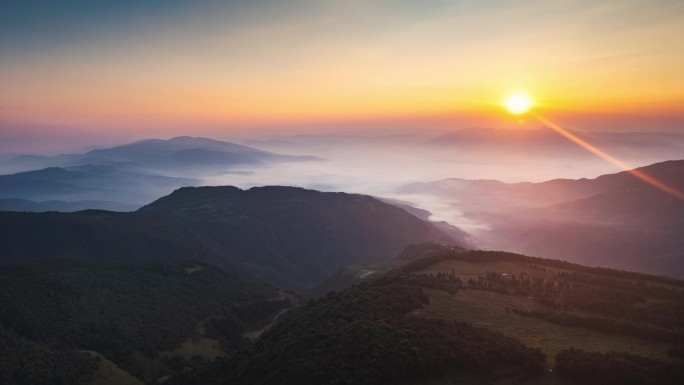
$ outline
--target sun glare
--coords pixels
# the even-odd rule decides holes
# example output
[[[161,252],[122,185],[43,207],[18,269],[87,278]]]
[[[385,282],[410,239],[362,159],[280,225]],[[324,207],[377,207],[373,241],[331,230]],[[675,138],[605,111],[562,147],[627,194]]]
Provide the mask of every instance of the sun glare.
[[[503,104],[508,111],[513,114],[522,114],[528,111],[532,107],[533,103],[531,99],[527,94],[521,93],[515,93],[508,96],[505,100]]]

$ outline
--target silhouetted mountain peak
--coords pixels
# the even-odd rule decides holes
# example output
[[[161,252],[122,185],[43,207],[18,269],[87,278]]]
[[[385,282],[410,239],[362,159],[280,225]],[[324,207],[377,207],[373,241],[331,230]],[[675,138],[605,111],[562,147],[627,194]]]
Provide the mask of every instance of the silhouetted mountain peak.
[[[20,176],[36,175],[45,176],[57,176],[64,175],[70,172],[64,168],[60,167],[49,167],[41,170],[21,172],[13,175]]]
[[[168,139],[164,142],[191,147],[214,149],[219,149],[228,150],[226,149],[238,150],[255,151],[266,152],[264,151],[258,150],[251,147],[224,141],[203,137],[179,136]]]
[[[149,139],[104,149],[98,149],[90,151],[85,155],[96,156],[110,156],[119,154],[124,155],[131,155],[140,151],[148,151],[163,153],[169,153],[187,150],[195,150],[199,149],[211,151],[217,151],[241,153],[257,153],[268,154],[266,152],[249,147],[233,143],[200,137],[181,136],[172,138],[167,140],[157,139]]]

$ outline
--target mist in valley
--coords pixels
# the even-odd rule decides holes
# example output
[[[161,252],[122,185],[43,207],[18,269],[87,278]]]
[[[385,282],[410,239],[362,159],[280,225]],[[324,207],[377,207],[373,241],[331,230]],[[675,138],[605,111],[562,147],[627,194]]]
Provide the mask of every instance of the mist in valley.
[[[244,188],[269,184],[290,185],[325,191],[341,191],[366,194],[401,200],[432,213],[432,219],[446,221],[476,234],[480,230],[489,228],[485,220],[463,216],[464,212],[478,210],[484,204],[493,212],[510,211],[512,206],[518,209],[549,204],[548,200],[529,195],[523,200],[510,196],[495,183],[483,188],[491,194],[497,195],[496,199],[486,199],[480,191],[442,191],[436,186],[420,189],[411,187],[416,184],[454,178],[469,180],[489,180],[510,183],[589,178],[624,171],[568,141],[550,130],[542,129],[528,131],[532,134],[520,140],[507,142],[511,133],[507,130],[472,129],[454,131],[471,134],[471,138],[452,138],[450,142],[444,136],[396,135],[308,135],[246,140],[245,144],[277,153],[314,155],[326,160],[317,162],[279,164],[206,177],[202,181],[211,185],[229,184]],[[616,156],[635,168],[684,156],[684,135],[668,134],[594,134],[594,137]],[[646,143],[636,141],[641,135],[651,137]],[[570,198],[559,195],[554,203],[560,203]],[[473,142],[472,134],[487,134]]]
[[[678,229],[680,205],[667,206],[668,196],[663,199],[644,183],[631,176],[615,177],[618,182],[604,182],[609,177],[593,178],[626,171],[587,151],[547,128],[517,130],[474,128],[445,133],[403,134],[363,133],[244,137],[234,142],[196,137],[178,137],[166,140],[146,140],[110,147],[93,145],[94,150],[54,155],[6,155],[2,163],[0,206],[5,210],[28,211],[75,211],[89,208],[122,211],[134,210],[185,186],[234,186],[244,189],[271,185],[292,186],[321,191],[365,194],[428,211],[423,216],[435,222],[446,222],[469,234],[469,247],[512,251],[576,261],[586,264],[636,269],[656,273],[684,274],[669,269],[680,256],[678,237],[665,234],[665,228]],[[603,133],[574,131],[577,135],[632,167],[640,167],[681,157],[684,152],[684,135],[665,133]],[[681,184],[681,165],[657,167],[666,183]],[[645,263],[642,256],[653,243],[660,262]],[[622,237],[634,240],[635,247],[616,241]]]

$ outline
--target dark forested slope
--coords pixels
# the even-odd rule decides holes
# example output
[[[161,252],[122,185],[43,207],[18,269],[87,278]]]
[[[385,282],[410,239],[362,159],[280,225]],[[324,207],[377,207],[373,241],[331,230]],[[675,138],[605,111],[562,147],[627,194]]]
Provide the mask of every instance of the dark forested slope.
[[[216,350],[229,354],[242,345],[242,334],[247,330],[260,327],[271,320],[276,313],[291,306],[289,299],[272,286],[245,282],[209,266],[153,263],[117,265],[63,260],[0,269],[0,354],[8,356],[0,365],[0,373],[18,373],[27,378],[45,376],[75,378],[63,383],[78,383],[79,373],[89,371],[94,364],[77,352],[85,350],[98,352],[141,379],[150,380],[165,374],[169,374],[193,363],[180,355],[161,354],[176,351],[186,340],[204,338],[215,340]],[[58,382],[10,382],[5,383],[62,383]],[[33,361],[30,366],[21,361]]]
[[[262,278],[280,285],[296,288],[307,288],[320,282],[343,266],[389,260],[408,244],[429,241],[444,243],[458,242],[430,223],[416,217],[401,209],[368,196],[340,193],[326,193],[290,187],[265,187],[243,190],[233,187],[203,187],[199,188],[183,188],[133,213],[119,213],[93,210],[73,213],[34,213],[0,212],[0,263],[7,264],[59,258],[73,258],[104,261],[187,260],[203,262]]]
[[[382,277],[311,302],[288,315],[251,347],[209,370],[173,379],[173,384],[295,384],[299,385],[358,384],[395,384],[417,379],[437,377],[449,370],[453,370],[490,375],[501,372],[507,375],[535,375],[542,371],[545,358],[541,351],[527,347],[515,339],[462,322],[446,321],[416,317],[411,313],[429,303],[429,298],[423,288],[435,286],[451,292],[458,292],[459,282],[449,277],[413,277],[401,272],[392,272]]]
[[[63,385],[80,385],[87,384],[88,379],[92,376],[96,369],[97,363],[88,353],[71,350],[65,351],[27,340],[19,336],[11,330],[4,328],[0,323],[0,383],[7,385],[35,385],[40,384]]]

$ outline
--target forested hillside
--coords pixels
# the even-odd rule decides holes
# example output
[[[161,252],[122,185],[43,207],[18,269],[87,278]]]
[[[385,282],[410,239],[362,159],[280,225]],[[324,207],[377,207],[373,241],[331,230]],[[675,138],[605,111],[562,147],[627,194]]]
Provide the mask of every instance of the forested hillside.
[[[675,384],[684,381],[684,306],[684,281],[632,272],[589,267],[565,262],[494,251],[465,251],[450,247],[427,244],[408,247],[399,257],[402,263],[385,273],[377,271],[346,290],[329,294],[289,313],[254,345],[210,368],[178,376],[172,380],[173,384],[263,384],[276,382],[290,384],[403,384],[483,383],[522,384],[558,383],[569,384]]]
[[[253,278],[265,280],[283,287],[305,289],[319,283],[342,267],[351,264],[361,264],[391,260],[406,245],[419,242],[455,243],[459,241],[446,234],[430,223],[416,217],[401,209],[368,196],[340,193],[326,193],[290,187],[266,187],[243,190],[233,187],[182,188],[134,213],[120,213],[91,210],[73,213],[34,213],[0,212],[0,264],[11,264],[59,258],[73,258],[98,261],[195,261],[209,264]]]
[[[684,282],[675,279],[586,266],[504,252],[471,251],[425,243],[407,248],[385,273],[379,270],[359,278],[354,286],[299,305],[300,298],[265,284],[247,283],[210,266],[193,263],[98,264],[65,260],[3,268],[0,277],[0,352],[6,359],[0,375],[15,378],[10,384],[38,384],[34,379],[46,370],[73,383],[103,384],[101,378],[118,378],[102,368],[115,366],[124,375],[151,383],[163,380],[168,384],[391,384],[432,385],[452,381],[474,385],[489,381],[505,384],[563,383],[568,384],[679,384],[684,378]],[[49,366],[25,364],[21,357],[35,357],[34,362],[49,361]]]
[[[0,270],[0,328],[8,362],[16,362],[8,371],[21,373],[22,378],[47,376],[75,378],[64,383],[75,383],[77,374],[91,370],[95,362],[79,352],[87,350],[97,352],[139,378],[148,381],[180,371],[184,366],[197,367],[217,356],[229,355],[247,342],[242,336],[245,331],[262,327],[279,312],[293,305],[287,295],[266,284],[247,283],[209,266],[152,263],[129,265],[118,265],[69,261],[50,261],[44,263],[15,267],[5,267]],[[189,345],[199,347],[206,345],[207,354],[198,353],[197,358],[185,353]],[[49,361],[49,369],[42,366],[42,361]],[[28,367],[24,360],[36,361]],[[16,345],[22,349],[7,348]],[[28,381],[19,383],[44,383]]]
[[[544,366],[544,355],[540,350],[527,347],[515,339],[462,322],[417,317],[411,313],[429,303],[424,287],[438,287],[449,292],[458,292],[459,282],[452,277],[421,277],[395,272],[348,289],[341,293],[331,293],[327,297],[309,302],[306,306],[294,311],[268,332],[254,345],[225,362],[203,373],[175,378],[174,384],[342,384],[388,384],[438,376],[453,369],[482,374],[504,373],[508,375],[528,376],[540,373]]]

